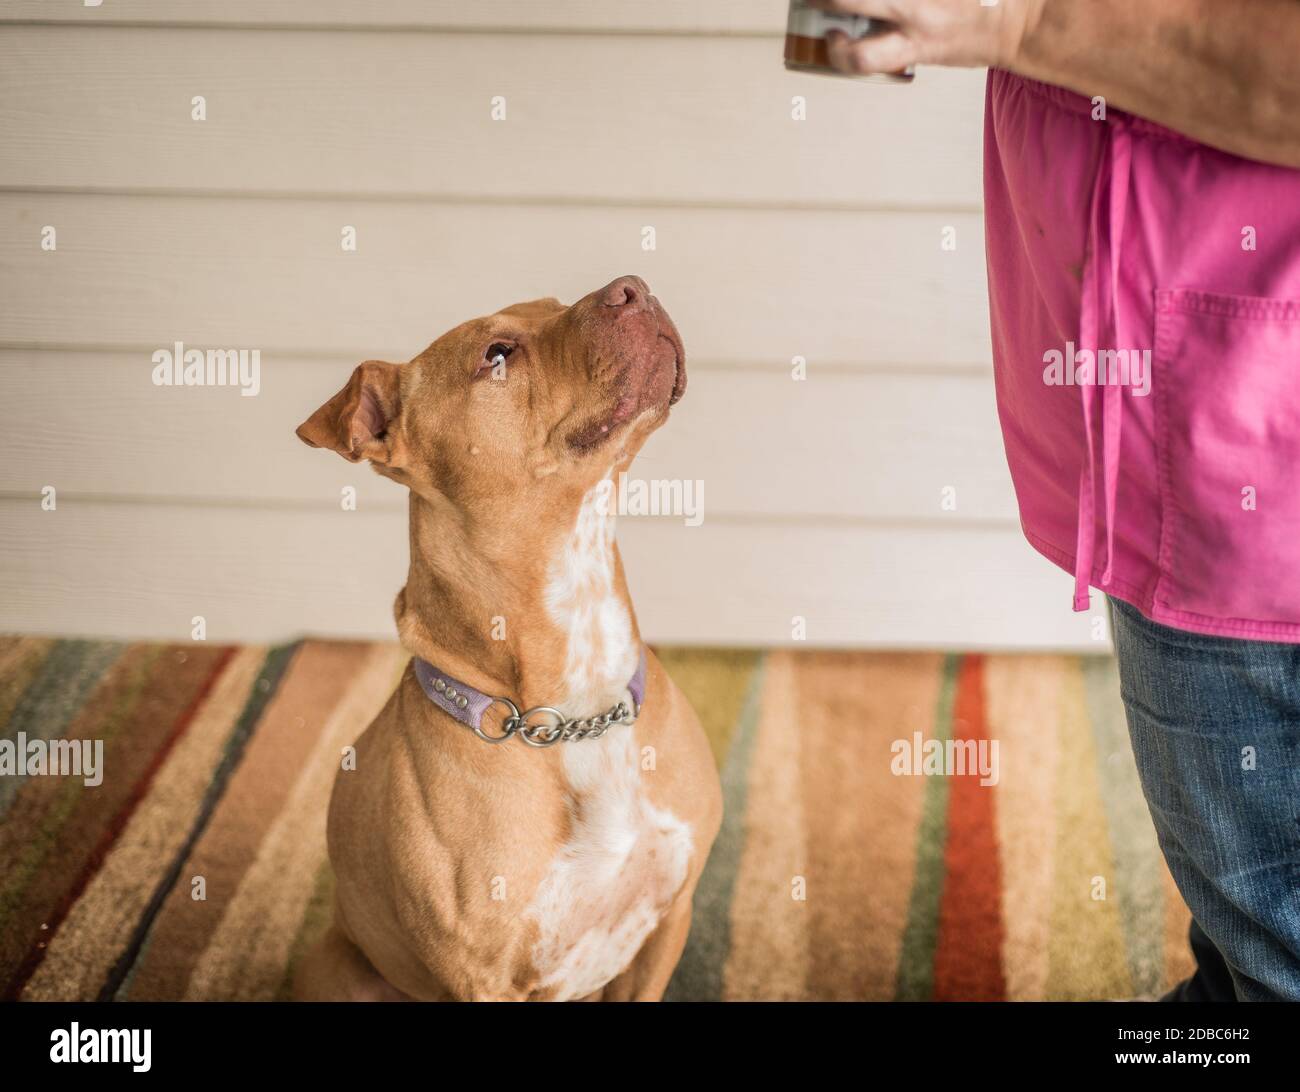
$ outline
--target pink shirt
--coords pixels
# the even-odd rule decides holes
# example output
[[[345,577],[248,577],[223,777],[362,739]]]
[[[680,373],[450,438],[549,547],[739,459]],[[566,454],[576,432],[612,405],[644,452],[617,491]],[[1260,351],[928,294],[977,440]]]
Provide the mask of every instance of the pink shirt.
[[[1300,643],[1300,171],[1253,162],[1205,146],[1151,122],[1107,108],[1103,120],[1092,100],[994,69],[988,79],[985,146],[986,233],[997,401],[1024,533],[1035,549],[1076,576],[1075,610],[1089,609],[1089,584],[1129,602],[1155,621],[1199,633]]]

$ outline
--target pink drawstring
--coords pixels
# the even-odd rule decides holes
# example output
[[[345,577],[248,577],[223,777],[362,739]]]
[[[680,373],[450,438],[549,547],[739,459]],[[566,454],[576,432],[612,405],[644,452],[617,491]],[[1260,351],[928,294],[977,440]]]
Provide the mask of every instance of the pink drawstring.
[[[1079,384],[1086,445],[1086,459],[1080,475],[1076,542],[1074,611],[1086,611],[1091,607],[1089,594],[1095,545],[1095,450],[1093,430],[1094,384],[1102,384],[1102,461],[1104,514],[1106,533],[1105,565],[1101,579],[1102,587],[1108,586],[1112,578],[1115,518],[1123,418],[1122,376],[1103,376],[1099,356],[1101,297],[1101,249],[1103,242],[1100,220],[1102,190],[1109,179],[1108,222],[1105,238],[1109,261],[1109,297],[1115,351],[1133,349],[1125,339],[1121,312],[1119,275],[1130,182],[1131,140],[1123,121],[1111,121],[1094,187],[1090,209],[1089,252],[1082,285],[1079,346],[1093,352],[1093,384]]]
[[[1115,340],[1114,349],[1128,353],[1137,352],[1137,347],[1127,337],[1121,317],[1121,291],[1119,276],[1129,192],[1131,159],[1131,142],[1128,128],[1121,122],[1112,132],[1111,157],[1110,226],[1108,244],[1110,252],[1112,326]],[[1106,564],[1102,577],[1103,587],[1110,584],[1113,566],[1115,518],[1123,416],[1123,383],[1115,382],[1105,386],[1103,409],[1103,464],[1107,538]],[[1129,357],[1129,375],[1114,378],[1132,380],[1134,363]]]
[[[1074,611],[1087,611],[1090,606],[1089,588],[1094,550],[1094,447],[1092,421],[1093,385],[1085,383],[1079,385],[1086,445],[1086,453],[1079,480],[1075,561],[1075,586],[1073,606]],[[1095,348],[1097,337],[1097,318],[1096,251],[1100,244],[1099,218],[1102,181],[1109,149],[1107,144],[1103,150],[1103,160],[1098,165],[1089,212],[1088,246],[1081,286],[1081,309],[1079,347],[1083,349]]]

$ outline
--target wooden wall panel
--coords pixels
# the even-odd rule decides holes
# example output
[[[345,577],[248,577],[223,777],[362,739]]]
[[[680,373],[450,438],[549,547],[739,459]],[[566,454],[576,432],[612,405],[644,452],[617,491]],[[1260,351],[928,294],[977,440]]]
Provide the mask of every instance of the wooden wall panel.
[[[623,273],[641,274],[674,316],[693,360],[786,367],[797,354],[813,365],[986,365],[989,348],[980,217],[971,215],[682,209],[545,207],[215,198],[138,197],[0,193],[0,345],[159,348],[179,339],[193,346],[408,359],[452,325],[524,299],[555,295],[569,303]],[[41,250],[41,231],[46,224],[57,229],[58,251]],[[941,250],[943,226],[956,224],[958,250]],[[343,227],[357,228],[357,251],[342,250]],[[654,227],[656,250],[643,250],[642,228]]]
[[[619,536],[639,618],[649,640],[702,645],[778,646],[791,644],[793,617],[805,619],[809,647],[1090,647],[1090,617],[1069,612],[1070,580],[1033,553],[1016,530],[836,526],[792,522],[708,520],[694,529],[673,518],[623,519]],[[0,554],[5,558],[5,594],[0,600],[0,630],[124,637],[188,637],[192,616],[205,616],[210,640],[275,640],[306,632],[365,638],[392,637],[391,601],[406,576],[405,514],[189,505],[133,505],[67,500],[54,512],[43,512],[35,499],[0,500]]]
[[[592,32],[743,33],[778,35],[784,31],[786,0],[546,0],[381,0],[139,0],[106,0],[98,7],[88,8],[84,0],[0,0],[0,21],[36,21],[85,25],[120,24],[192,25],[311,26],[349,28],[399,27],[451,31],[468,28],[529,32],[567,30]]]
[[[705,510],[710,515],[967,522],[1014,521],[1015,515],[987,375],[829,372],[796,383],[787,372],[700,368],[690,376],[687,396],[633,466],[634,477],[703,481]],[[41,454],[0,464],[0,492],[33,494],[45,483],[70,493],[163,500],[186,497],[335,507],[345,484],[356,488],[362,507],[403,508],[404,491],[365,469],[305,447],[292,433],[297,424],[346,382],[352,362],[272,357],[263,362],[260,394],[247,398],[234,388],[154,387],[147,354],[47,352],[0,350],[0,404],[20,407],[8,426],[11,450]],[[955,489],[956,510],[941,508],[942,490]]]
[[[644,631],[651,640],[757,646],[788,644],[792,616],[806,617],[810,646],[1099,648],[1087,617],[1069,613],[1069,580],[1022,543],[993,409],[979,188],[983,74],[926,69],[909,88],[786,74],[780,60],[784,0],[660,0],[656,3],[211,0],[0,1],[0,400],[9,410],[9,456],[0,472],[0,630],[124,637],[185,637],[193,614],[208,616],[211,640],[284,639],[298,634],[391,637],[390,602],[405,569],[404,494],[388,481],[298,444],[291,429],[365,357],[406,360],[452,324],[518,300],[551,294],[570,301],[626,272],[644,275],[678,321],[691,358],[691,392],[634,468],[638,476],[704,480],[705,523],[625,518],[619,531]],[[178,340],[192,347],[260,349],[263,392],[154,388],[149,354]],[[58,489],[59,509],[43,513],[37,495],[46,484]],[[339,509],[342,486],[358,487],[360,511]],[[206,97],[207,121],[190,120],[192,96]],[[507,120],[490,119],[492,96],[505,96]],[[792,358],[806,359],[807,381],[790,380]],[[792,96],[804,96],[807,120],[791,119]],[[356,228],[357,251],[341,248],[343,227]],[[944,487],[956,489],[956,511],[940,506]],[[57,250],[41,248],[44,228],[57,231]]]
[[[910,86],[879,85],[789,73],[781,65],[780,42],[760,39],[313,33],[307,32],[28,27],[0,32],[0,147],[0,186],[538,200],[627,204],[689,203],[969,209],[979,206],[983,75],[974,71],[934,71]],[[792,97],[806,98],[806,120],[792,121]],[[191,120],[193,96],[206,100],[206,121]],[[492,118],[496,99],[504,101],[504,120]]]

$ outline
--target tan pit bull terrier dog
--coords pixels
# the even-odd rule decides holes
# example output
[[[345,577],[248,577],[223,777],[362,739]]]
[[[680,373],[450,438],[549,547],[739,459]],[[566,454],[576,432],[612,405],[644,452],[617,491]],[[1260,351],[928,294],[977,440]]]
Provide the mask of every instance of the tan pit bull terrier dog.
[[[402,645],[414,656],[393,696],[356,744],[355,769],[337,775],[328,816],[328,852],[337,877],[334,925],[300,965],[295,992],[303,999],[660,999],[689,933],[692,896],[721,820],[721,791],[711,751],[696,715],[640,637],[614,536],[614,483],[686,388],[680,334],[642,279],[623,276],[568,308],[552,298],[521,304],[453,328],[407,364],[365,361],[341,390],[296,430],[305,442],[371,465],[410,490],[410,570],[394,608]]]

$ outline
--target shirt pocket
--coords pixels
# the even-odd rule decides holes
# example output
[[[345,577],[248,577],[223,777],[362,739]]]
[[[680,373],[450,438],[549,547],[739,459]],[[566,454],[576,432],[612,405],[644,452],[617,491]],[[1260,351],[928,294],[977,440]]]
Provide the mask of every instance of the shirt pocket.
[[[1153,378],[1162,517],[1157,602],[1168,608],[1214,618],[1300,623],[1300,300],[1226,295],[1179,288],[1157,291]]]

